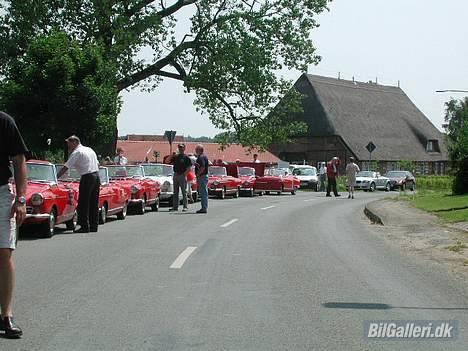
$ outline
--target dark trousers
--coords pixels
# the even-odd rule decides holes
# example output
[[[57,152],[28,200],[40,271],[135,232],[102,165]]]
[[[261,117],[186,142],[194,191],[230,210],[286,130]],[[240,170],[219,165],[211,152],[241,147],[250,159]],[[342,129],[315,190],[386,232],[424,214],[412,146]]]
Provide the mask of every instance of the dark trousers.
[[[98,172],[95,172],[81,176],[79,189],[78,214],[78,223],[81,227],[86,228],[97,229],[98,225],[99,209],[100,178]]]
[[[328,178],[327,189],[327,196],[330,195],[330,191],[333,190],[334,195],[337,196],[338,195],[337,188],[336,178],[332,178],[330,177]]]

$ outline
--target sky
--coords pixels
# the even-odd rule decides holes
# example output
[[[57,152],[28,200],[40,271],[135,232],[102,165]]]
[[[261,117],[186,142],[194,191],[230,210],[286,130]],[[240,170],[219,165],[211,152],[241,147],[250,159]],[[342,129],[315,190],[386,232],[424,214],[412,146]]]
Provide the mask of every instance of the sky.
[[[320,27],[311,33],[311,38],[322,60],[317,66],[310,66],[308,73],[337,78],[339,71],[342,79],[353,79],[365,82],[378,79],[379,84],[396,86],[400,80],[400,86],[421,111],[440,129],[444,119],[444,103],[452,97],[463,98],[464,94],[436,93],[436,90],[456,89],[468,90],[468,54],[466,16],[468,12],[468,0],[334,0],[329,6],[330,11],[317,16]],[[122,93],[123,107],[118,119],[119,135],[134,134],[162,134],[169,129],[176,130],[178,135],[213,136],[219,132],[210,122],[208,116],[197,112],[193,104],[194,94],[184,94],[181,82],[167,79],[154,91],[150,93],[134,90]],[[297,80],[302,72],[290,71],[283,74],[292,81]],[[189,23],[182,21],[180,29],[187,28]]]

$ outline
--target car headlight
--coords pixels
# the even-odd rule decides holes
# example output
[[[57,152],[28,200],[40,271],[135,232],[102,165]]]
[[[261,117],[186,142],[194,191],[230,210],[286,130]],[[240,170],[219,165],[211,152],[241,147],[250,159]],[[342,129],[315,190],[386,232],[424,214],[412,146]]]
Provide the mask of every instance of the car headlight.
[[[214,181],[213,184],[214,186],[218,186],[220,184],[219,181]]]
[[[137,186],[133,185],[132,184],[131,190],[132,194],[134,194],[138,193],[139,189]]]
[[[39,206],[43,204],[44,199],[41,193],[36,193],[32,195],[31,200],[31,204],[34,206]]]

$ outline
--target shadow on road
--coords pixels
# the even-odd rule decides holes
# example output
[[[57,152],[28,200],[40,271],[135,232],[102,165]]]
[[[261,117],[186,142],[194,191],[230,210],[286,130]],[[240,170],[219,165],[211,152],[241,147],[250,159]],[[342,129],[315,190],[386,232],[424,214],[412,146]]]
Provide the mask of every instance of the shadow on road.
[[[321,305],[326,308],[347,309],[362,309],[377,310],[400,309],[430,310],[468,310],[468,307],[423,307],[397,306],[393,306],[388,304],[374,303],[368,303],[346,302],[328,302]]]

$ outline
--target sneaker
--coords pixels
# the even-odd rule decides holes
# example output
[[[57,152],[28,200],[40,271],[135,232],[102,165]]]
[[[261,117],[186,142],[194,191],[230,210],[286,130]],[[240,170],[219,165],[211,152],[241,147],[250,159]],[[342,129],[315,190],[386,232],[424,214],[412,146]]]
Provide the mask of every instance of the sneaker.
[[[207,210],[205,209],[201,209],[195,212],[198,214],[206,214],[207,212]]]
[[[186,212],[188,211],[188,208],[182,208],[184,209],[181,211]]]
[[[327,194],[326,197],[331,197],[331,195],[329,194]]]

